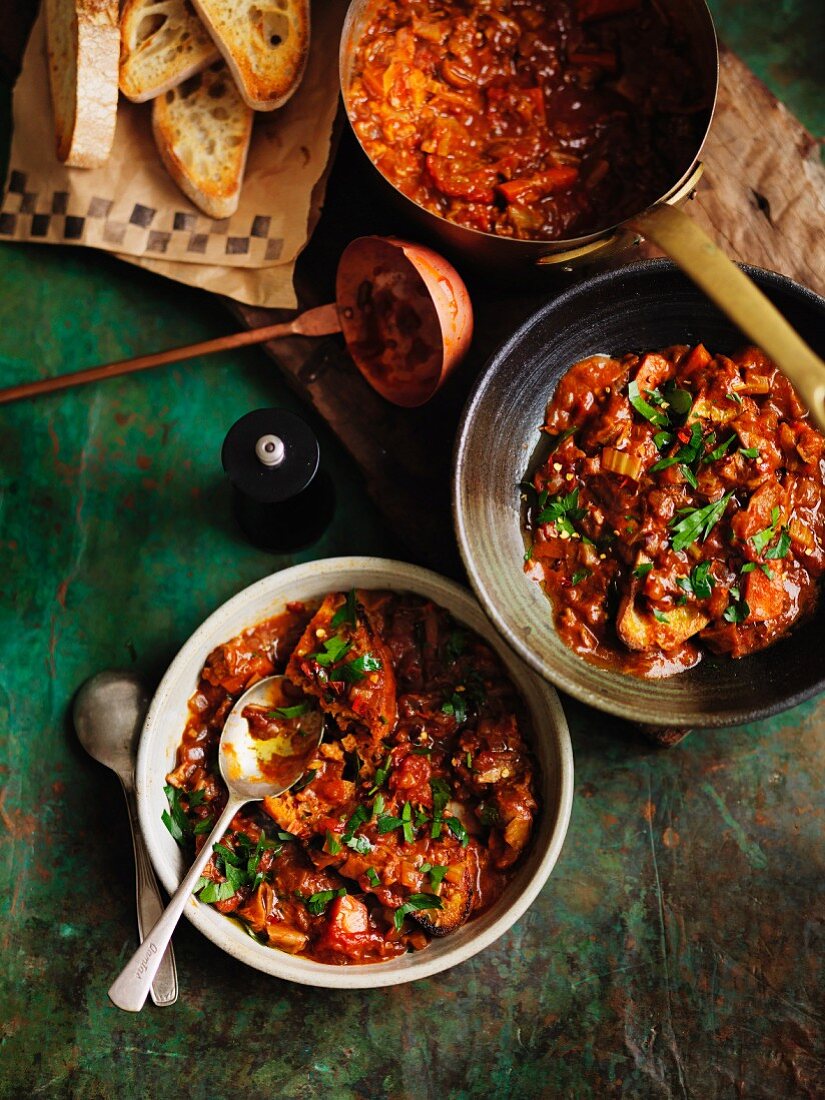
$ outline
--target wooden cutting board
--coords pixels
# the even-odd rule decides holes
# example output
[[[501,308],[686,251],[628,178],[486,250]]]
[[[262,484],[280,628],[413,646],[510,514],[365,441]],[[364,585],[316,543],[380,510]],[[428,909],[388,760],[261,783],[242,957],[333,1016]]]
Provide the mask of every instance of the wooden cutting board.
[[[419,410],[399,410],[376,395],[352,365],[338,337],[312,342],[296,339],[266,346],[293,387],[324,417],[364,472],[368,489],[412,559],[455,574],[461,573],[452,533],[449,492],[452,445],[461,409],[477,373],[498,344],[536,307],[569,284],[550,272],[540,285],[497,288],[479,283],[461,263],[457,265],[468,283],[476,311],[476,331],[469,358],[434,400]],[[696,197],[684,208],[734,259],[781,272],[821,293],[825,292],[825,174],[816,141],[734,54],[721,48],[719,103],[703,156],[705,169]],[[420,232],[386,203],[386,190],[346,128],[329,180],[325,212],[299,265],[299,295],[304,305],[333,300],[334,274],[338,256],[349,239],[365,233],[388,233],[420,239]],[[273,311],[232,306],[249,327],[270,323],[280,315]],[[661,254],[645,244],[622,259]]]

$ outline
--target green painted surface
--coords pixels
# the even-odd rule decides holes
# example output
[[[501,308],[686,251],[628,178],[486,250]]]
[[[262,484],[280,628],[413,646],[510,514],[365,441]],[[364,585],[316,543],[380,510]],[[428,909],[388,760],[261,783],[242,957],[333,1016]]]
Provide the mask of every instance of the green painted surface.
[[[133,870],[123,802],[116,779],[82,754],[67,718],[72,695],[84,678],[104,667],[133,665],[155,683],[175,651],[207,613],[244,585],[289,562],[248,548],[233,529],[217,453],[228,425],[251,408],[269,404],[297,407],[263,354],[252,352],[167,369],[0,410],[0,667],[0,947],[0,1096],[113,1097],[394,1097],[817,1096],[825,1079],[825,844],[825,704],[810,703],[776,719],[734,731],[696,733],[673,751],[653,750],[618,724],[565,699],[576,753],[576,797],[570,833],[557,869],[532,910],[497,945],[450,973],[394,991],[354,992],[336,997],[269,979],[235,963],[184,923],[174,937],[182,995],[176,1007],[126,1015],[109,1005],[105,990],[134,947]],[[0,385],[227,331],[228,319],[205,298],[85,251],[3,246],[0,250]],[[289,561],[343,553],[397,553],[349,460],[317,424],[338,494],[337,516],[322,542]],[[744,35],[785,4],[717,4],[724,34],[729,15]],[[797,73],[789,89],[809,79],[788,50],[783,63]]]

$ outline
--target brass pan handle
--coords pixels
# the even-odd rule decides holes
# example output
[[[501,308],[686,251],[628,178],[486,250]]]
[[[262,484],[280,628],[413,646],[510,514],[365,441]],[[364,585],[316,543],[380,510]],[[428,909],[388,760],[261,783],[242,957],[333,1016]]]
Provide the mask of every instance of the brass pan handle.
[[[820,430],[825,431],[825,364],[802,339],[763,293],[712,241],[691,218],[678,209],[667,205],[657,205],[642,214],[629,219],[627,224],[660,247],[750,339],[768,355],[793,384]]]

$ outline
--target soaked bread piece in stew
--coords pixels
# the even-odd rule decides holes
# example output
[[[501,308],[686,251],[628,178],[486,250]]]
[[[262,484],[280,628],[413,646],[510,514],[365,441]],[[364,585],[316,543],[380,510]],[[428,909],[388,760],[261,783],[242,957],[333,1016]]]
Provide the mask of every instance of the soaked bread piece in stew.
[[[328,595],[308,625],[287,665],[286,674],[293,683],[307,693],[318,698],[322,709],[334,717],[342,728],[365,726],[376,745],[394,729],[397,715],[396,685],[391,656],[380,635],[380,605],[370,600],[368,593],[356,592],[348,596],[338,593]]]

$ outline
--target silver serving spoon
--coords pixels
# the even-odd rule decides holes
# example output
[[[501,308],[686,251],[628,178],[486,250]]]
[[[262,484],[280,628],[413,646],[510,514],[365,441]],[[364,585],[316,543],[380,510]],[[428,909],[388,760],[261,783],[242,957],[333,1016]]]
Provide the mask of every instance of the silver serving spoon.
[[[279,795],[288,789],[303,775],[323,736],[325,719],[313,701],[305,699],[306,710],[298,719],[286,718],[272,737],[254,736],[244,712],[250,705],[272,713],[275,707],[289,707],[293,702],[283,696],[284,676],[272,676],[260,681],[239,698],[226,720],[219,743],[219,767],[229,793],[227,804],[191,867],[171,899],[165,911],[107,993],[115,1006],[135,1013],[142,1008],[166,947],[187,903],[198,904],[192,897],[192,892],[213,852],[213,845],[222,840],[238,810],[248,802]]]
[[[133,673],[125,671],[104,671],[86,681],[76,695],[73,708],[73,719],[80,744],[93,758],[111,769],[119,776],[126,798],[133,845],[136,873],[137,918],[139,935],[142,940],[145,929],[152,927],[163,911],[163,902],[158,884],[151,866],[139,823],[134,788],[134,772],[137,743],[149,701],[144,686]],[[171,944],[160,960],[156,975],[151,987],[152,999],[157,1006],[173,1005],[178,998],[178,985],[174,958]]]

